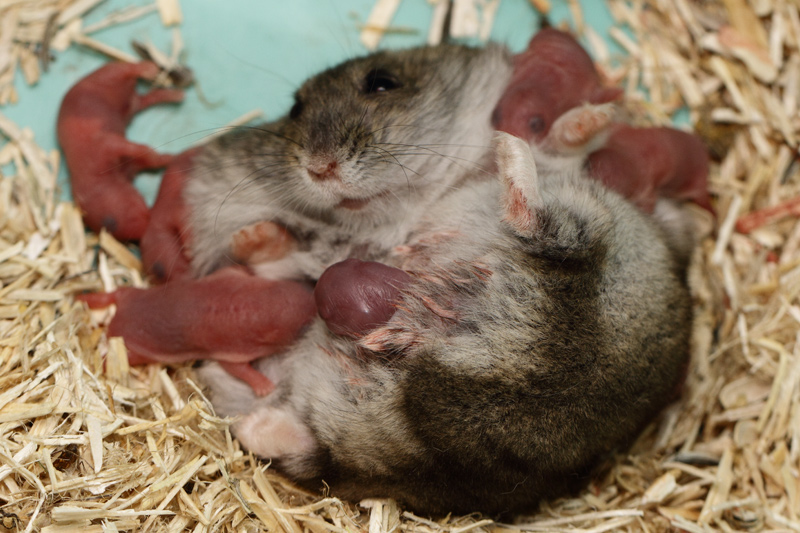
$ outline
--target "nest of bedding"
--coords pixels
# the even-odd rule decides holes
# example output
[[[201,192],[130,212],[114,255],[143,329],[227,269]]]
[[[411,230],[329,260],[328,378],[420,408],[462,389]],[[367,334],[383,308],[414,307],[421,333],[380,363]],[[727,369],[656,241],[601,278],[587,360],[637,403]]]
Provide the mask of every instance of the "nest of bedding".
[[[584,32],[606,75],[626,87],[629,113],[642,123],[663,124],[683,105],[717,158],[710,179],[718,219],[697,217],[703,229],[691,274],[696,317],[691,366],[682,397],[645,431],[631,450],[617,457],[601,476],[577,496],[548,502],[512,523],[498,523],[476,515],[431,521],[405,511],[390,499],[346,503],[328,495],[303,493],[244,451],[230,435],[227,421],[216,417],[189,365],[167,368],[157,365],[129,368],[123,343],[104,334],[109,311],[90,312],[71,298],[76,292],[144,284],[135,254],[108,235],[87,235],[75,206],[58,200],[56,179],[59,155],[44,153],[28,133],[0,115],[0,164],[14,163],[15,173],[0,180],[0,531],[182,531],[388,532],[398,530],[449,532],[661,530],[710,531],[800,531],[800,224],[791,201],[777,214],[759,210],[800,196],[800,171],[794,163],[800,130],[800,20],[798,4],[789,0],[613,1],[608,3],[618,25],[611,33],[629,55],[613,59],[574,8],[575,29]],[[8,61],[0,49],[0,81],[8,80]],[[0,1],[0,20],[7,21],[8,7]],[[7,39],[5,45],[24,48],[24,41]],[[0,85],[5,102],[10,99],[8,85]]]

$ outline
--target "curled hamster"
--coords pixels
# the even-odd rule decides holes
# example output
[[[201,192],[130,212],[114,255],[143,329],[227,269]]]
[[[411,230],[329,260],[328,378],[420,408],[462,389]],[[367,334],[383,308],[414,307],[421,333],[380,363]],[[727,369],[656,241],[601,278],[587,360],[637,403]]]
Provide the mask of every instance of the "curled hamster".
[[[575,156],[588,159],[591,176],[600,180],[648,212],[652,212],[659,197],[691,201],[712,212],[707,184],[709,157],[701,139],[697,136],[670,128],[637,128],[613,122],[614,108],[610,102],[623,97],[621,89],[604,86],[590,56],[570,34],[549,27],[536,34],[525,51],[514,57],[514,73],[491,118],[496,128],[528,140],[544,151],[559,156]]]
[[[514,71],[510,82],[493,113],[493,123],[497,129],[538,143],[545,139],[557,118],[569,110],[584,104],[602,104],[622,97],[622,89],[604,86],[591,58],[576,39],[569,33],[552,28],[545,28],[538,32],[531,40],[526,50],[514,57]]]
[[[589,155],[588,162],[592,176],[619,192],[647,212],[652,212],[658,197],[692,201],[713,214],[708,187],[709,157],[707,148],[700,137],[694,134],[666,127],[637,128],[623,124],[619,124],[612,128],[609,137],[603,146]]]
[[[344,498],[393,497],[421,513],[474,512],[498,513],[531,510],[539,499],[563,493],[584,482],[587,472],[606,455],[627,444],[670,398],[687,359],[691,317],[690,298],[685,278],[691,243],[685,217],[675,216],[676,205],[662,201],[650,217],[612,191],[576,170],[537,168],[526,141],[500,133],[495,148],[500,179],[473,180],[437,199],[413,228],[406,243],[385,258],[388,263],[407,272],[410,278],[400,290],[396,311],[386,324],[357,338],[333,335],[320,318],[286,353],[257,361],[255,365],[277,384],[274,392],[262,399],[211,362],[199,370],[219,414],[242,415],[231,428],[242,444],[312,491],[328,486],[333,494]]]
[[[492,134],[491,113],[509,79],[512,67],[509,52],[499,44],[484,48],[446,45],[382,52],[345,62],[310,79],[297,90],[293,107],[286,117],[261,127],[243,128],[210,143],[198,155],[185,192],[188,207],[192,265],[196,275],[204,275],[231,260],[230,245],[234,234],[261,221],[273,221],[287,228],[302,246],[282,260],[260,263],[254,270],[266,278],[317,278],[327,266],[350,257],[374,260],[405,240],[410,230],[432,203],[465,180],[486,174],[485,167],[492,165],[487,151]]]
[[[146,146],[130,142],[125,137],[126,126],[139,111],[156,104],[180,102],[183,98],[183,91],[168,89],[155,89],[143,95],[136,92],[138,80],[154,80],[161,71],[153,62],[129,63],[114,62],[107,64],[83,79],[68,91],[62,102],[57,122],[57,135],[70,175],[71,190],[76,202],[83,212],[86,223],[95,233],[104,227],[120,240],[137,240],[142,237],[149,220],[149,211],[144,200],[131,182],[141,170],[165,167],[173,156],[160,154]]]
[[[175,280],[161,286],[145,289],[126,287],[110,293],[95,293],[78,296],[94,309],[116,304],[117,310],[108,328],[108,336],[123,336],[128,352],[129,363],[133,365],[155,362],[173,363],[198,359],[218,360],[226,371],[249,385],[256,395],[263,396],[273,389],[272,382],[249,365],[251,361],[281,351],[292,342],[317,314],[313,294],[309,287],[297,282],[266,280],[252,275],[242,268],[233,266],[221,269],[204,278]]]

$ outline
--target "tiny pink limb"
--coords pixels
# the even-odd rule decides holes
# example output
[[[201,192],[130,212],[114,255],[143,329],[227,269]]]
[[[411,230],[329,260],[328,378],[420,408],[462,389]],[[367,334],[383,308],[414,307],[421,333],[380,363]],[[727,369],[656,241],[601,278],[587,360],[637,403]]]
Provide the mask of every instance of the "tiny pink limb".
[[[141,96],[135,91],[138,79],[154,79],[160,71],[154,63],[144,62],[136,64],[109,63],[82,79],[71,88],[63,98],[57,121],[57,135],[69,173],[73,196],[83,212],[86,223],[94,232],[106,227],[119,240],[137,240],[141,238],[149,219],[149,212],[143,198],[131,184],[137,173],[144,169],[164,167],[170,160],[170,156],[163,156],[144,146],[131,143],[125,138],[126,126],[140,109],[159,103],[176,102],[183,98],[179,90],[156,90]]]
[[[741,233],[745,234],[749,233],[762,226],[789,216],[800,216],[800,195],[779,204],[752,212],[739,218],[736,223],[736,230]]]
[[[193,149],[173,157],[163,176],[157,197],[151,211],[150,221],[140,240],[142,259],[146,270],[159,282],[187,278],[191,276],[190,260],[188,256],[187,247],[190,238],[187,220],[186,206],[183,200],[183,188],[193,168],[193,159],[199,150]]]
[[[606,140],[610,132],[614,112],[613,104],[604,104],[592,105],[588,104],[571,109],[555,120],[549,133],[542,141],[541,146],[546,149],[562,155],[575,154],[587,154],[601,147]]]
[[[173,160],[174,156],[167,154],[161,154],[157,152],[149,146],[128,141],[123,137],[115,137],[116,145],[110,148],[116,150],[116,154],[119,159],[121,164],[129,164],[131,169],[135,172],[142,170],[157,169],[165,167]],[[128,176],[131,181],[136,176]]]
[[[184,97],[183,91],[174,89],[155,89],[147,93],[135,96],[134,104],[135,112],[138,112],[149,107],[163,103],[179,103],[183,101]]]
[[[102,309],[116,303],[116,292],[111,292],[109,293],[91,293],[79,294],[75,296],[76,300],[85,302],[90,309]]]
[[[271,392],[274,388],[274,383],[263,374],[258,371],[248,362],[240,363],[242,362],[219,361],[219,363],[226,372],[235,377],[243,381],[251,387],[256,395],[260,397],[265,396]]]

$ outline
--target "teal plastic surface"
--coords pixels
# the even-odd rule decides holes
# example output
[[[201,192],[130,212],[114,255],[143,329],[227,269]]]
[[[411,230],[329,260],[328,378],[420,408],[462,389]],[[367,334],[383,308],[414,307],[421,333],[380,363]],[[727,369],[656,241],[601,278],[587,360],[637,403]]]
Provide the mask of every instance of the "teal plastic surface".
[[[183,105],[154,107],[137,116],[128,131],[128,137],[167,153],[177,153],[245,113],[260,108],[267,119],[279,117],[290,107],[294,90],[309,76],[344,59],[368,53],[360,43],[358,26],[366,20],[375,0],[281,0],[182,0],[184,20],[180,28],[185,46],[185,62],[195,72],[204,100],[200,98],[197,89],[190,89]],[[58,55],[36,87],[27,87],[18,75],[19,104],[4,106],[0,111],[21,126],[32,128],[38,143],[46,149],[56,149],[55,124],[61,99],[70,86],[106,61],[106,57],[84,48],[74,46]],[[538,16],[528,0],[501,0],[491,38],[506,44],[514,51],[522,50],[539,26]],[[171,31],[163,26],[157,14],[153,13],[141,19],[98,32],[93,37],[132,54],[131,40],[150,41],[166,52],[170,48]],[[424,44],[433,10],[426,0],[403,0],[391,25],[415,29],[416,33],[392,34],[383,39],[380,48],[400,48]],[[583,0],[584,20],[605,37],[612,21],[603,1]],[[84,18],[88,25],[123,7],[147,3],[128,0],[107,0]],[[567,0],[552,0],[551,23],[571,22]],[[145,174],[137,180],[137,185],[151,201],[159,184],[155,176]],[[66,172],[62,167],[60,179],[67,193]]]

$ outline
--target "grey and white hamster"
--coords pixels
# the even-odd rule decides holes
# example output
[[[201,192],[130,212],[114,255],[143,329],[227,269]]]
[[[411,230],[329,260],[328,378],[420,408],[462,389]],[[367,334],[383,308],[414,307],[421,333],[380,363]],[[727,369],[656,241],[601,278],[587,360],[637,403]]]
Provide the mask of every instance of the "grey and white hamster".
[[[499,44],[484,48],[444,45],[400,51],[381,52],[346,62],[312,78],[300,87],[288,116],[260,127],[244,128],[224,136],[205,147],[197,158],[185,194],[190,211],[191,257],[195,274],[205,274],[229,260],[231,236],[244,227],[266,220],[281,223],[299,240],[300,248],[285,259],[256,266],[257,274],[273,279],[300,277],[317,279],[326,266],[348,257],[378,258],[405,241],[410,230],[433,202],[463,181],[486,173],[488,144],[492,134],[490,116],[512,73],[511,55]]]
[[[541,498],[557,495],[583,482],[588,471],[610,452],[628,443],[670,398],[687,360],[691,317],[686,271],[691,243],[689,230],[674,204],[662,202],[650,217],[582,173],[579,165],[535,164],[526,142],[502,135],[495,145],[498,174],[480,177],[491,166],[489,115],[511,71],[507,53],[493,46],[482,51],[450,46],[378,54],[351,61],[318,75],[300,89],[294,110],[264,133],[253,129],[219,141],[205,156],[207,173],[190,186],[197,273],[209,271],[225,258],[227,238],[241,227],[266,219],[278,221],[321,247],[308,250],[311,261],[291,266],[315,279],[320,268],[359,252],[408,272],[412,278],[401,290],[396,312],[385,325],[357,340],[330,333],[320,318],[287,353],[259,360],[255,365],[278,385],[263,399],[212,363],[199,370],[219,414],[240,416],[231,429],[243,445],[313,491],[328,486],[333,494],[344,498],[393,497],[421,513],[529,511]]]

